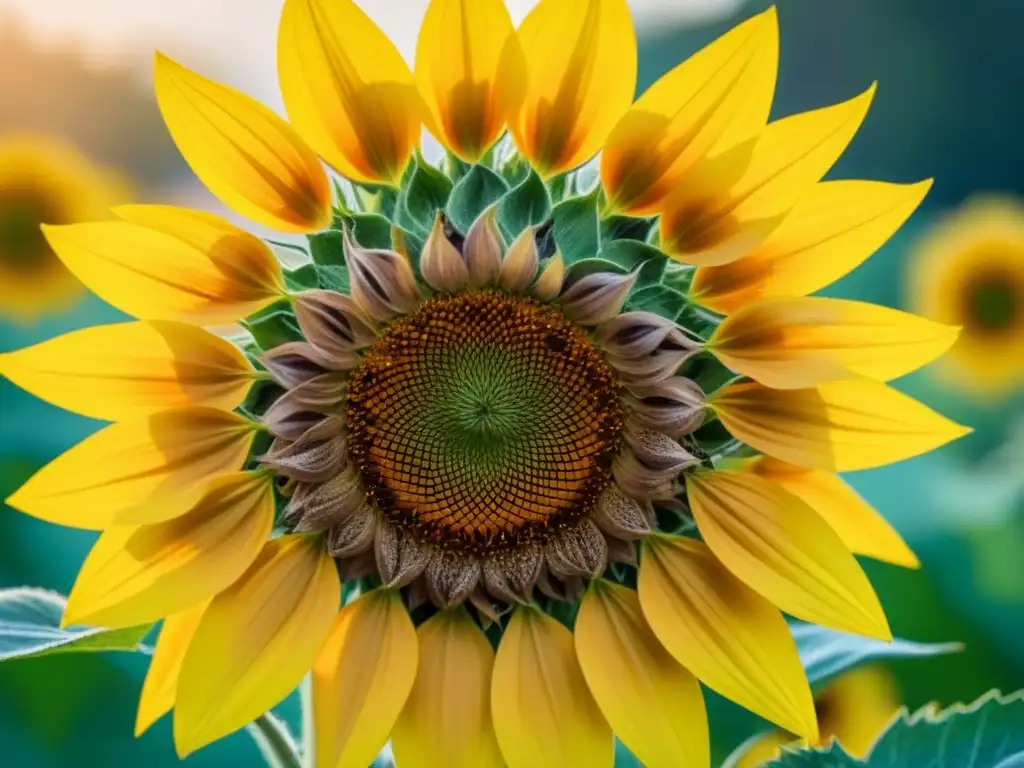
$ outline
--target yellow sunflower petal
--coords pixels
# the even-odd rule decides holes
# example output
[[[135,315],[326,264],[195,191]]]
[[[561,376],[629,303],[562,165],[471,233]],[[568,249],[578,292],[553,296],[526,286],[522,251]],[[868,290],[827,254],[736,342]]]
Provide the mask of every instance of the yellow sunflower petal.
[[[920,204],[932,184],[930,180],[908,185],[871,181],[843,180],[819,183],[803,197],[778,227],[751,253],[742,259],[720,266],[697,268],[690,291],[699,302],[712,309],[727,314],[761,297],[807,295],[827,286],[853,270],[887,241]]]
[[[731,768],[758,768],[778,758],[781,753],[781,747],[788,746],[795,748],[806,745],[806,740],[794,739],[792,734],[781,731],[770,731],[751,738],[737,749],[739,756],[735,763],[730,763]]]
[[[891,636],[885,616],[872,587],[853,556],[830,526],[805,503],[779,486],[753,474],[724,470],[689,474],[686,483],[688,498],[698,527],[705,541],[717,558],[743,581],[789,614],[805,620],[833,628],[888,640]]]
[[[83,564],[70,595],[63,619],[65,624],[88,623],[113,627],[127,627],[154,621],[198,603],[232,584],[253,562],[270,533],[275,512],[271,480],[264,474],[239,472],[210,481],[205,494],[188,513],[165,523],[147,526],[121,526],[108,529],[100,536]]]
[[[516,609],[503,635],[496,655],[491,692],[491,705],[496,733],[502,754],[509,768],[532,768],[539,765],[578,765],[596,768],[612,768],[614,757],[612,732],[589,691],[578,662],[570,631],[557,621],[536,609],[523,607]]]
[[[284,699],[308,672],[329,631],[340,601],[340,584],[334,560],[327,555],[320,537],[286,536],[268,542],[242,577],[214,598],[203,615],[184,659],[180,673],[174,716],[174,739],[181,757],[248,724]]]
[[[769,387],[784,389],[807,388],[821,383],[864,376],[883,381],[894,379],[926,365],[947,351],[957,339],[960,330],[901,311],[867,303],[829,298],[795,297],[775,297],[750,303],[725,319],[709,341],[708,347],[726,366]]]
[[[409,68],[392,42],[352,0],[286,0],[279,29],[278,48],[278,73],[285,106],[296,129],[326,161],[344,175],[358,181],[397,184],[419,140],[423,107]]]
[[[182,227],[194,226],[209,241],[207,247],[201,248],[168,232],[126,222],[98,222],[59,226],[45,226],[43,230],[51,246],[71,272],[103,300],[123,311],[141,319],[162,319],[188,321],[206,325],[231,323],[262,308],[285,293],[276,259],[262,242],[210,214],[167,208]]]
[[[8,504],[24,512],[49,522],[78,528],[101,529],[113,524],[119,512],[142,505],[158,496],[188,496],[200,482],[218,473],[240,470],[255,436],[256,424],[236,414],[205,407],[186,407],[164,411],[145,417],[108,426],[79,443],[41,469],[7,500]]]
[[[796,646],[780,611],[733,575],[701,541],[678,537],[653,537],[645,540],[638,577],[638,595],[647,622],[668,651],[711,689],[788,730],[815,738],[818,731],[810,688],[799,659]]]
[[[178,678],[183,659],[208,603],[204,602],[193,607],[172,615],[164,620],[142,689],[136,718],[135,735],[139,736],[175,705]]]
[[[414,768],[430,768],[441,765],[457,768],[500,768],[504,765],[493,730],[490,708],[491,675],[494,663],[494,652],[487,638],[464,610],[440,613],[420,626],[417,632],[420,662],[415,684],[392,733],[392,744],[397,764]]]
[[[762,457],[752,462],[750,469],[759,475],[779,484],[787,491],[800,498],[829,523],[851,552],[909,568],[920,568],[919,560],[891,525],[853,489],[835,474],[818,470],[809,470],[767,457]]]
[[[374,590],[344,607],[336,619],[313,667],[313,700],[316,723],[315,768],[362,768],[370,764],[387,741],[392,728],[408,698],[416,680],[419,655],[417,633],[398,593],[390,590]],[[423,759],[432,760],[434,756],[428,753]]]
[[[766,125],[775,85],[778,55],[778,17],[773,7],[730,30],[658,80],[634,104],[611,133],[602,152],[601,175],[609,201],[607,207],[636,215],[654,213],[675,182],[699,159],[718,149],[726,149],[755,137]]]
[[[253,380],[253,369],[242,353],[229,342],[197,327],[169,321],[147,321],[92,327],[75,331],[18,351],[0,355],[0,372],[17,385],[51,404],[88,417],[107,420],[127,419],[178,406],[203,405],[229,410],[238,406],[244,399]]]
[[[768,125],[756,140],[734,148],[697,164],[678,181],[665,200],[660,230],[662,248],[678,260],[700,266],[718,266],[736,261],[760,246],[779,225],[802,196],[808,193],[838,158],[852,138],[864,117],[874,92],[873,85],[868,91],[844,103],[788,117]]]
[[[637,68],[636,41],[631,16],[625,0],[540,0],[517,30],[523,58],[509,57],[511,67],[525,66],[525,91],[510,106],[509,127],[519,149],[543,176],[549,177],[582,164],[600,149],[612,129],[629,107],[635,91]],[[518,75],[514,70],[507,76],[514,80]]]
[[[970,432],[970,428],[958,425],[904,394],[880,382],[859,380],[826,383],[813,388],[792,390],[774,390],[752,381],[731,384],[710,398],[710,405],[732,435],[764,454],[801,466],[832,471],[850,471],[886,465],[930,451]]]
[[[581,606],[574,629],[575,645],[580,666],[591,692],[616,735],[645,766],[670,768],[683,765],[697,768],[710,765],[710,750],[703,697],[697,679],[674,659],[653,634],[642,614],[639,600],[634,590],[602,580],[593,583]]]
[[[165,122],[179,150],[199,179],[228,206],[252,220],[283,231],[304,232],[322,229],[330,223],[330,189],[326,174],[312,151],[286,122],[266,107],[236,90],[206,78],[158,53],[155,62],[155,92]]]
[[[467,162],[477,162],[485,150],[499,138],[504,129],[506,94],[515,86],[499,77],[502,56],[514,34],[511,18],[502,0],[432,0],[426,11],[418,38],[415,74],[420,93],[429,111],[431,130],[444,146]]]
[[[822,178],[837,160],[853,138],[865,117],[874,95],[875,84],[863,93],[845,102],[783,118],[768,125],[754,146],[750,165],[730,194],[737,203],[733,215],[742,220],[764,219],[787,211]]]

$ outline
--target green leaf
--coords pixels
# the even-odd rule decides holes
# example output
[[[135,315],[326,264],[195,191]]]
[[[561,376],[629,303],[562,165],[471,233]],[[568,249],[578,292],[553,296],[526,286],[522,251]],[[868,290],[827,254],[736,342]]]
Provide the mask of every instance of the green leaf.
[[[601,238],[603,242],[608,241],[624,239],[646,242],[649,235],[656,222],[655,218],[639,218],[621,215],[613,215],[601,220]]]
[[[387,216],[376,213],[361,213],[343,217],[343,223],[352,228],[356,242],[365,248],[374,249],[388,249],[392,248],[391,229],[391,221]]]
[[[640,269],[635,290],[658,284],[661,280],[666,268],[668,257],[656,248],[635,240],[623,239],[604,242],[598,254],[599,258],[615,263],[628,272]]]
[[[418,155],[412,165],[415,166],[408,185],[404,187],[399,197],[397,209],[397,222],[404,228],[425,237],[430,231],[436,212],[444,209],[453,188],[451,180],[442,172],[425,161],[422,156]]]
[[[594,193],[583,197],[575,197],[564,200],[553,207],[551,214],[554,238],[567,266],[576,261],[597,256],[600,249],[600,231],[598,215],[598,195]]]
[[[767,764],[764,768],[856,768],[865,766],[866,764],[849,755],[838,743],[834,742],[827,747],[822,749],[793,750],[784,747],[780,758]],[[722,768],[728,768],[734,763],[727,761]]]
[[[666,256],[666,264],[662,282],[685,295],[688,295],[695,271],[695,268],[689,265],[685,265],[675,261]]]
[[[255,313],[239,323],[249,331],[261,349],[267,350],[290,341],[302,341],[303,337],[292,307],[288,299],[282,299]]]
[[[481,165],[475,165],[455,184],[447,205],[447,214],[452,223],[459,232],[466,234],[473,223],[484,210],[508,192],[508,186],[504,179],[493,171]]]
[[[955,705],[935,715],[928,707],[912,715],[904,711],[889,727],[871,749],[866,764],[871,768],[996,768],[1001,765],[1020,765],[1024,757],[1024,690],[1005,697],[992,690],[970,705]]]
[[[686,299],[682,294],[666,286],[658,284],[645,287],[631,293],[626,302],[626,306],[628,310],[653,312],[667,318],[676,318],[686,305]]]
[[[337,229],[331,229],[307,236],[310,248],[310,254],[315,264],[320,265],[345,265],[345,258],[341,232]],[[350,219],[353,217],[344,217]]]
[[[349,293],[350,284],[347,267],[343,265],[330,265],[322,266],[318,265],[317,268],[319,287],[324,289],[337,291],[343,293]]]
[[[911,657],[924,657],[958,652],[964,650],[960,643],[922,643],[896,638],[889,642],[849,634],[801,622],[791,622],[790,627],[809,681],[812,686],[823,683],[835,676],[868,662]]]
[[[589,258],[574,262],[566,269],[566,284],[574,282],[586,276],[597,273],[606,272],[617,274],[626,274],[629,270],[614,262],[598,258]]]
[[[284,269],[283,273],[286,287],[290,290],[295,291],[314,289],[319,287],[319,276],[317,264],[309,263],[292,269]]]
[[[60,653],[112,651],[149,651],[141,642],[152,626],[146,625],[122,629],[108,629],[75,625],[62,629],[60,625],[66,602],[64,597],[54,592],[37,588],[24,587],[0,590],[0,660],[36,657]]]
[[[497,210],[497,220],[506,242],[510,243],[528,226],[541,224],[547,219],[551,211],[551,202],[547,189],[539,175],[532,170],[525,180],[500,199]]]

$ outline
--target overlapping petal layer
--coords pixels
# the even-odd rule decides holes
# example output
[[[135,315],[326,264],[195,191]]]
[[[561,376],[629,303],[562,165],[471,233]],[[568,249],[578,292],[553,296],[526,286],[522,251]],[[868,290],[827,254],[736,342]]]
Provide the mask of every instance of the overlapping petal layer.
[[[185,755],[246,725],[284,699],[307,673],[327,635],[340,601],[340,587],[333,559],[327,555],[323,540],[314,536],[285,536],[268,542],[245,573],[227,589],[215,597],[202,616],[181,666],[174,714],[174,737],[179,754]]]
[[[958,337],[958,329],[890,308],[861,302],[824,298],[795,298],[777,297],[749,303],[725,319],[712,336],[708,346],[720,360],[733,370],[772,388],[795,389],[811,387],[821,383],[865,376],[876,380],[887,381],[913,371],[931,362],[949,349]]]
[[[578,661],[570,631],[554,619],[536,609],[523,607],[516,609],[504,633],[496,655],[491,694],[491,705],[498,742],[508,768],[531,768],[538,765],[581,765],[610,768],[614,762],[612,732],[589,691]]]
[[[204,602],[167,617],[164,621],[157,640],[140,696],[134,735],[139,736],[174,706],[180,669],[186,653],[208,603]]]
[[[608,199],[608,208],[638,215],[653,213],[677,181],[705,157],[755,138],[766,124],[775,86],[778,55],[777,15],[773,7],[734,28],[659,79],[642,95],[610,133],[602,151],[601,176]]]
[[[521,55],[506,56],[501,77],[511,83],[524,82],[523,92],[510,94],[509,129],[519,149],[542,176],[549,177],[578,166],[597,153],[612,129],[628,108],[634,95],[637,69],[636,41],[629,9],[625,0],[541,0],[518,27]]]
[[[202,482],[221,473],[239,471],[250,449],[257,425],[236,414],[211,408],[191,406],[166,410],[152,415],[110,425],[82,441],[45,466],[16,491],[6,503],[34,516],[57,524],[86,529],[103,529],[118,520],[118,514],[158,500],[164,508],[174,504],[183,513],[189,509]]]
[[[969,428],[956,424],[906,395],[880,382],[859,379],[823,384],[813,388],[781,390],[771,389],[755,382],[741,382],[728,385],[710,399],[710,405],[731,434],[759,451],[792,464],[829,471],[849,471],[886,465],[930,451],[970,432]]]
[[[702,304],[718,312],[730,313],[759,298],[777,296],[803,296],[824,288],[853,270],[883,244],[915,210],[931,186],[931,180],[905,185],[874,181],[841,180],[821,182],[804,195],[779,226],[754,250],[743,258],[724,265],[698,268],[691,284],[691,295]]]
[[[326,175],[314,153],[286,122],[266,107],[242,93],[202,76],[158,53],[155,68],[156,96],[165,122],[180,152],[203,183],[228,206],[259,223],[284,231],[299,232],[316,231],[330,222],[330,189]]]
[[[410,70],[393,43],[352,0],[287,0],[282,13],[278,43],[278,73],[285,106],[296,129],[323,159],[347,177],[359,181],[397,185],[419,141],[423,106]]]
[[[829,525],[801,500],[774,484],[752,474],[726,470],[692,473],[686,480],[687,493],[696,523],[709,547],[725,566],[751,587],[788,613],[802,619],[841,630],[887,639],[892,639],[883,611],[870,584],[852,555]]]
[[[732,574],[702,542],[678,537],[655,537],[645,541],[638,579],[639,599],[649,625],[663,645],[681,663],[712,689],[792,732],[814,737],[818,732],[810,689],[802,668],[792,636],[779,610]]]
[[[608,581],[594,581],[583,601],[574,628],[575,646],[581,669],[595,700],[617,736],[645,766],[670,768],[682,765],[698,768],[711,765],[704,702],[697,679],[665,649],[648,626],[635,591]]]
[[[419,650],[416,631],[398,593],[390,590],[375,590],[346,605],[338,615],[313,667],[313,700],[317,737],[315,749],[317,768],[360,768],[371,763],[385,743],[417,679]]]
[[[477,162],[486,149],[500,137],[505,125],[506,102],[522,90],[522,84],[508,79],[523,70],[507,66],[501,78],[502,59],[517,55],[513,24],[503,0],[433,0],[427,9],[420,31],[416,54],[415,77],[427,110],[426,115],[431,132],[451,151],[468,162]]]
[[[63,620],[65,624],[86,623],[115,627],[126,627],[153,621],[195,605],[232,584],[252,564],[269,535],[273,522],[274,508],[270,477],[256,473],[233,473],[210,483],[207,491],[187,514],[158,525],[120,526],[107,529],[96,542],[82,566],[68,600]]]
[[[21,350],[0,355],[0,372],[22,388],[54,405],[88,417],[109,420],[128,419],[179,406],[202,405],[231,410],[242,402],[254,378],[252,367],[240,350],[227,341],[196,327],[169,321],[147,321],[93,327],[77,330]]]
[[[776,459],[761,457],[748,462],[751,471],[776,483],[805,502],[829,523],[852,552],[905,567],[916,568],[920,566],[919,560],[885,518],[839,477],[832,473],[798,467]]]
[[[874,93],[874,85],[868,91],[843,103],[787,117],[769,124],[759,137],[699,164],[679,180],[666,199],[660,222],[661,247],[676,260],[700,266],[717,266],[738,260],[764,241],[795,205],[831,167],[852,139],[865,115]]]
[[[491,715],[491,680],[495,654],[484,634],[463,608],[450,612],[442,612],[422,624],[417,631],[420,661],[415,684],[391,735],[396,762],[412,768],[431,768],[437,764],[457,768],[499,768],[504,765],[494,733]]]

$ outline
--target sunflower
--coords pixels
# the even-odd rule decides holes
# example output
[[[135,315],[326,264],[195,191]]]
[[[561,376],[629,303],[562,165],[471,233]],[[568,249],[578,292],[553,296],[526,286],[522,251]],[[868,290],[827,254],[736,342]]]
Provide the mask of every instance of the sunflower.
[[[941,374],[983,395],[997,396],[1015,390],[1024,380],[1024,204],[1014,198],[984,195],[969,200],[958,210],[939,222],[920,242],[912,264],[909,284],[911,304],[922,314],[941,322],[962,326],[961,336],[939,368]]]
[[[803,738],[819,736],[813,701],[783,612],[845,631],[891,637],[878,601],[852,552],[915,566],[907,546],[833,474],[889,463],[938,447],[965,431],[883,383],[933,359],[955,340],[955,328],[858,302],[789,297],[810,288],[805,261],[819,280],[875,247],[909,214],[927,186],[818,181],[853,136],[872,95],[768,124],[778,52],[775,10],[752,17],[665,76],[633,104],[637,49],[625,0],[541,0],[517,29],[498,0],[432,0],[424,20],[413,75],[387,37],[349,0],[286,0],[280,29],[278,69],[290,124],[244,95],[158,55],[156,93],[171,134],[196,173],[226,204],[266,226],[309,235],[311,262],[283,270],[269,245],[209,213],[158,206],[118,207],[119,221],[46,228],[48,239],[72,273],[139,322],[85,329],[0,357],[0,369],[17,384],[64,408],[114,422],[45,467],[9,500],[16,508],[55,523],[102,531],[71,592],[64,620],[121,627],[165,619],[138,709],[139,731],[173,707],[176,748],[188,753],[239,728],[282,700],[311,671],[316,766],[365,766],[390,738],[399,765],[612,765],[614,734],[648,766],[708,765],[707,726],[699,681]],[[441,169],[425,162],[416,149],[423,124],[448,148]],[[731,470],[717,464],[741,443],[769,457]],[[203,329],[238,320],[249,332],[224,338]],[[345,177],[335,201],[321,159]],[[582,165],[602,148],[599,185]],[[688,293],[694,264],[715,271]],[[761,278],[741,271],[753,249]],[[799,282],[789,295],[775,275]]]
[[[815,696],[815,705],[819,726],[819,738],[813,746],[824,746],[835,740],[853,757],[862,758],[866,756],[874,742],[901,707],[892,675],[880,667],[864,667],[842,675]],[[730,762],[731,768],[756,768],[778,758],[782,747],[792,748],[807,745],[806,741],[782,731],[773,731],[751,740],[734,762]]]
[[[41,224],[66,224],[94,219],[105,214],[107,207],[123,195],[124,183],[112,175],[95,167],[74,148],[59,141],[37,137],[19,136],[0,139],[0,314],[20,319],[31,319],[44,313],[63,309],[85,289],[56,256],[39,229]]]

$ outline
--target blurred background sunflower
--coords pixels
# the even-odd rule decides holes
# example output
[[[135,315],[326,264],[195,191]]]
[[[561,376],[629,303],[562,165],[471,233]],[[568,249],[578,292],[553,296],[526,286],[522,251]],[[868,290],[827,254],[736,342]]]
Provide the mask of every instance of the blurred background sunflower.
[[[128,184],[119,176],[98,168],[72,146],[57,140],[26,135],[0,138],[0,314],[24,320],[31,320],[42,314],[64,311],[85,289],[55,255],[42,235],[40,224],[67,224],[105,217],[108,206],[128,198]]]
[[[903,378],[895,385],[976,432],[939,452],[884,468],[854,473],[844,479],[897,529],[922,562],[921,570],[906,570],[871,561],[863,562],[898,635],[924,641],[960,640],[967,645],[963,654],[894,663],[816,692],[839,739],[857,751],[857,740],[890,706],[971,700],[990,688],[1024,688],[1024,575],[1020,541],[1024,540],[1024,347],[1024,241],[1020,196],[1024,194],[1024,144],[1018,139],[1024,106],[1005,95],[1024,91],[1024,70],[1019,63],[1019,31],[1024,25],[1024,6],[999,0],[861,0],[857,3],[805,3],[777,0],[783,39],[773,117],[799,112],[880,81],[872,109],[855,141],[830,174],[831,178],[881,178],[907,183],[934,176],[935,183],[918,211],[881,252],[825,293],[921,312],[938,321],[964,325],[965,336],[947,362]],[[199,185],[173,147],[152,97],[152,50],[156,48],[283,111],[273,60],[282,0],[182,0],[174,5],[120,0],[0,0],[0,141],[58,141],[80,160],[59,162],[63,174],[90,167],[79,179],[121,176],[140,202],[181,204],[229,215]],[[138,742],[132,738],[135,708],[146,667],[144,658],[112,655],[41,658],[0,664],[0,741],[12,766],[174,766],[168,723],[158,724]],[[639,90],[736,23],[768,7],[768,0],[629,0],[640,38]],[[33,472],[100,425],[46,405],[0,380],[0,498],[5,498]],[[5,508],[0,516],[0,587],[37,584],[67,593],[94,535],[47,525]],[[19,348],[83,326],[123,319],[123,314],[87,295],[29,324],[0,316],[0,352]],[[357,0],[411,60],[426,0]],[[754,729],[766,730],[748,716],[709,695],[714,766]],[[185,766],[248,765],[257,759],[252,742],[240,734],[187,758]],[[509,0],[510,14],[519,22],[534,1]],[[10,294],[8,272],[1,272],[0,296]],[[870,698],[839,698],[853,689]],[[849,700],[876,703],[848,707]]]

